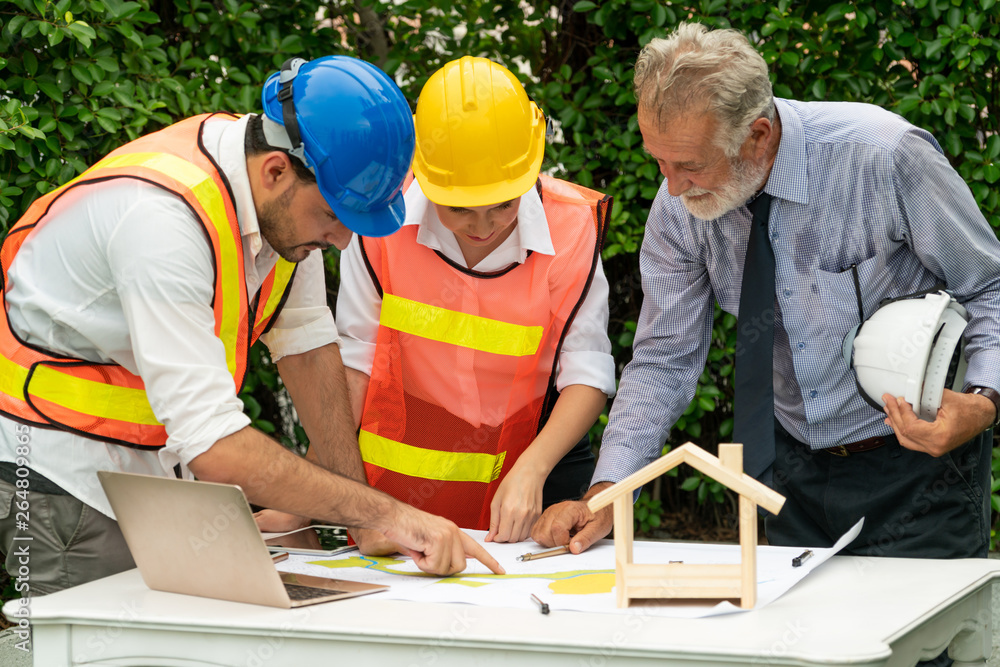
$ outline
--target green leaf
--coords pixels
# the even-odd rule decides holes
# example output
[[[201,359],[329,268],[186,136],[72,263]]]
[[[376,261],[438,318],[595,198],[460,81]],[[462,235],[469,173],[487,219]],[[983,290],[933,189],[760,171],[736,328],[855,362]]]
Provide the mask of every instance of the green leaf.
[[[58,27],[49,32],[47,36],[47,40],[50,47],[54,46],[62,42],[66,34],[65,29],[61,27]]]
[[[40,28],[43,23],[36,20],[29,20],[23,25],[21,32],[21,37],[24,39],[30,39],[40,32]]]
[[[67,28],[84,46],[89,47],[91,44],[92,40],[96,38],[96,33],[93,28],[83,21],[75,21],[67,26]]]
[[[933,59],[941,52],[944,46],[944,40],[939,39],[926,43],[924,53],[926,58]]]
[[[160,81],[161,85],[176,93],[180,93],[184,91],[183,86],[180,82],[173,78],[165,78]]]
[[[22,57],[22,63],[25,69],[25,71],[30,77],[34,77],[36,75],[38,68],[38,61],[33,51],[29,50],[24,50]]]
[[[829,8],[823,18],[823,20],[827,23],[833,22],[843,18],[852,8],[848,3],[837,3]]]
[[[112,95],[118,103],[119,105],[130,108],[135,106],[135,101],[130,97],[119,87],[115,87],[111,92]]]
[[[77,65],[73,65],[70,69],[73,76],[79,81],[87,85],[93,85],[93,80],[89,72],[84,67]]]
[[[127,18],[135,14],[141,10],[142,6],[135,2],[123,2],[119,7],[116,18],[121,19]]]
[[[574,12],[587,12],[592,10],[596,8],[598,5],[590,0],[580,0],[574,4],[573,8],[572,8]]]
[[[112,134],[116,133],[119,129],[120,125],[109,119],[101,116],[96,116],[95,121],[106,131]]]
[[[121,113],[118,109],[112,108],[101,108],[96,111],[95,115],[106,118],[116,121],[121,121],[122,117]]]
[[[985,157],[990,160],[994,160],[998,157],[1000,157],[1000,135],[994,134],[987,139],[986,146]]]
[[[659,4],[654,5],[650,18],[655,26],[663,26],[667,18],[666,8]]]
[[[117,62],[114,58],[108,57],[100,57],[96,59],[96,64],[107,72],[111,73],[119,71],[119,67]]]
[[[963,13],[961,9],[957,7],[951,7],[947,13],[946,18],[947,23],[953,30],[957,30],[962,23],[963,19]]]
[[[993,164],[989,164],[984,166],[984,179],[991,184],[996,183],[1000,178],[1000,166]]]
[[[63,95],[59,88],[55,84],[47,82],[37,81],[39,89],[52,99],[61,102],[63,98]]]
[[[687,491],[692,491],[700,485],[702,480],[698,477],[692,476],[685,479],[681,485],[681,489]]]
[[[239,397],[242,401],[244,405],[244,411],[251,420],[256,420],[260,415],[262,411],[262,407],[255,397],[249,394],[241,393]]]
[[[302,38],[298,35],[288,35],[282,39],[279,46],[279,51],[285,53],[300,53],[303,49]]]
[[[949,131],[944,138],[944,143],[946,150],[950,155],[957,156],[962,153],[962,137],[955,131]]]
[[[27,21],[28,17],[24,15],[15,15],[6,25],[7,30],[13,35],[17,35],[22,27]]]

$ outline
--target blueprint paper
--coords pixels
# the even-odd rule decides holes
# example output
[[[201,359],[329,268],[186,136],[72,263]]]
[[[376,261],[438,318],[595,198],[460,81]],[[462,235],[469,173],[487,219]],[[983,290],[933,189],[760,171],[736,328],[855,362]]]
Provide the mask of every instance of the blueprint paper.
[[[468,534],[478,541],[506,570],[506,575],[494,575],[478,561],[470,560],[465,571],[449,578],[422,573],[410,558],[400,555],[375,557],[352,553],[327,558],[294,554],[276,566],[280,571],[388,585],[390,589],[378,594],[378,598],[426,602],[463,603],[512,608],[539,609],[529,596],[536,595],[554,611],[560,610],[623,613],[693,618],[746,611],[730,603],[711,600],[657,603],[622,609],[617,608],[615,597],[614,546],[612,540],[602,540],[580,555],[568,554],[524,562],[516,561],[517,555],[544,550],[531,540],[512,544],[482,542],[487,532],[467,530]],[[863,518],[832,547],[824,549],[813,548],[813,555],[799,567],[792,567],[792,558],[802,553],[802,547],[759,546],[757,550],[758,608],[772,602],[856,538],[863,524]],[[655,564],[682,561],[687,564],[740,564],[740,545],[639,541],[633,544],[633,562]]]

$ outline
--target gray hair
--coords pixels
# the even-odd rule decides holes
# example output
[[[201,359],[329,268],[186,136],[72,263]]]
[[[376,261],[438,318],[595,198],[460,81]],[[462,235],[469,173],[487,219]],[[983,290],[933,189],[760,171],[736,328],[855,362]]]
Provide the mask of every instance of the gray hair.
[[[717,142],[730,158],[735,157],[749,133],[749,127],[758,117],[773,121],[775,112],[772,89],[765,61],[742,33],[731,29],[710,30],[703,25],[695,23],[681,23],[667,39],[654,39],[643,48],[636,62],[633,80],[638,109],[655,113],[657,125],[664,130],[671,120],[689,112],[706,112],[714,114],[721,126]]]

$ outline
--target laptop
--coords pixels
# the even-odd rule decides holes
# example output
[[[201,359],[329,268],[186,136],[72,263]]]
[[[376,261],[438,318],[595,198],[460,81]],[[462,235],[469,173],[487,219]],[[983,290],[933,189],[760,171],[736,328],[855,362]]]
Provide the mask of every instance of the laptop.
[[[285,608],[295,607],[354,597],[384,590],[389,586],[278,572],[240,486],[99,470],[98,475],[145,585],[154,590]]]

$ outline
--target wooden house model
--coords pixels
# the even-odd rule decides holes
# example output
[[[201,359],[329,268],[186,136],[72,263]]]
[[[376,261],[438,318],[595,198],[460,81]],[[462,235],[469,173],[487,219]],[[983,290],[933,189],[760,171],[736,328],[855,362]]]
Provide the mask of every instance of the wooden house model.
[[[739,599],[741,608],[752,608],[756,601],[757,506],[761,507],[777,515],[785,501],[784,497],[742,472],[742,444],[719,444],[719,457],[712,455],[689,441],[587,501],[589,508],[595,512],[613,503],[614,536],[616,556],[616,590],[618,607],[627,607],[635,599],[679,599],[694,598]],[[688,464],[739,494],[740,564],[633,564],[633,491],[682,463]]]

